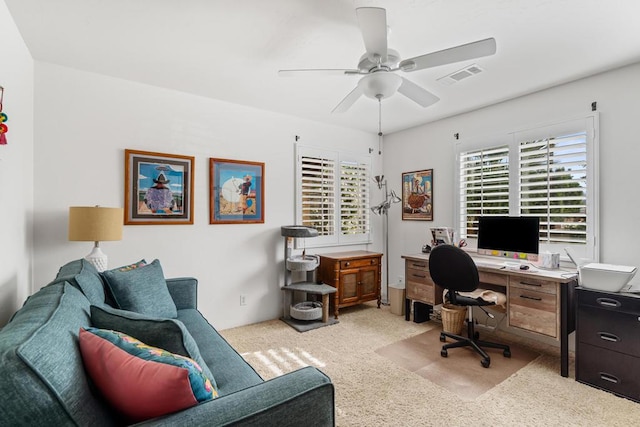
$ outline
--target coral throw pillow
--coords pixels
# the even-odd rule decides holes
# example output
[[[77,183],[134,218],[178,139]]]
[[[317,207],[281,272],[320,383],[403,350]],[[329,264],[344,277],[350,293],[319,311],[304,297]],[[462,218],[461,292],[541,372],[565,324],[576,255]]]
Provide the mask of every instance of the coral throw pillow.
[[[174,354],[161,349],[149,346],[125,334],[119,332],[94,328],[86,328],[79,331],[79,342],[84,365],[93,381],[110,404],[132,422],[136,422],[178,411],[217,397],[217,393],[208,378],[204,375],[200,366],[190,358]]]

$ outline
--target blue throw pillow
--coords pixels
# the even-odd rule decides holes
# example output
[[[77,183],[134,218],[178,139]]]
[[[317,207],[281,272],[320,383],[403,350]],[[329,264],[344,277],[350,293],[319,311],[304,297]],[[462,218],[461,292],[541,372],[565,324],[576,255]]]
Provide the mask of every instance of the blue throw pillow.
[[[118,331],[134,337],[151,346],[160,348],[170,352],[193,359],[200,365],[204,373],[211,381],[213,387],[218,390],[213,375],[202,357],[198,346],[192,336],[181,321],[176,319],[165,319],[150,317],[137,313],[113,308],[106,306],[90,306],[92,324],[95,328]]]
[[[105,291],[103,282],[101,276],[92,264],[85,259],[78,259],[70,262],[61,267],[54,281],[49,284],[68,282],[82,291],[91,304],[100,305],[105,304]]]
[[[159,260],[156,259],[150,264],[130,269],[121,270],[120,268],[106,271],[102,273],[108,286],[115,303],[118,308],[151,316],[165,318],[177,318],[177,309],[168,289]]]

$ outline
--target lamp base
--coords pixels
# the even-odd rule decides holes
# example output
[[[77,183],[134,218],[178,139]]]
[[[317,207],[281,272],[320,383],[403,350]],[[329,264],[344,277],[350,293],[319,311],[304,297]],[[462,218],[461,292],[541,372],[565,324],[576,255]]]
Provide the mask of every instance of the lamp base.
[[[102,272],[107,269],[108,259],[107,255],[102,252],[99,246],[96,245],[91,252],[84,258],[88,261],[95,267],[98,272]]]

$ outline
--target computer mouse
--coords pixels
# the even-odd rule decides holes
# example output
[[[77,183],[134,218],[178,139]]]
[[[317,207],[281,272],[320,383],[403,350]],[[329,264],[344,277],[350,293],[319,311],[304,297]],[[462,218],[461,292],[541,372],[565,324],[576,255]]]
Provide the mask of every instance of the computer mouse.
[[[529,268],[529,266],[527,265],[520,265],[520,270],[528,270]]]

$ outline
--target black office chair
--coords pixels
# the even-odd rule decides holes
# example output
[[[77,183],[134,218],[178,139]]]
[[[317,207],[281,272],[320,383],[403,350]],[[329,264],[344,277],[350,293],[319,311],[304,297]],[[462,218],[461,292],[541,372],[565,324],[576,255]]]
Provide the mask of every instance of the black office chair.
[[[487,342],[479,340],[479,334],[475,332],[472,311],[473,306],[485,306],[492,305],[496,303],[459,295],[458,292],[470,292],[476,290],[479,285],[479,276],[477,268],[472,258],[464,250],[452,245],[440,245],[433,248],[429,256],[429,269],[432,280],[439,286],[448,290],[448,299],[451,304],[463,306],[467,306],[467,337],[460,336],[449,332],[441,332],[440,341],[445,342],[447,337],[455,340],[456,342],[443,345],[441,352],[442,357],[448,357],[447,350],[451,348],[470,346],[482,356],[481,365],[487,369],[490,364],[490,356],[480,347],[502,349],[504,357],[511,357],[510,349],[508,345]]]

